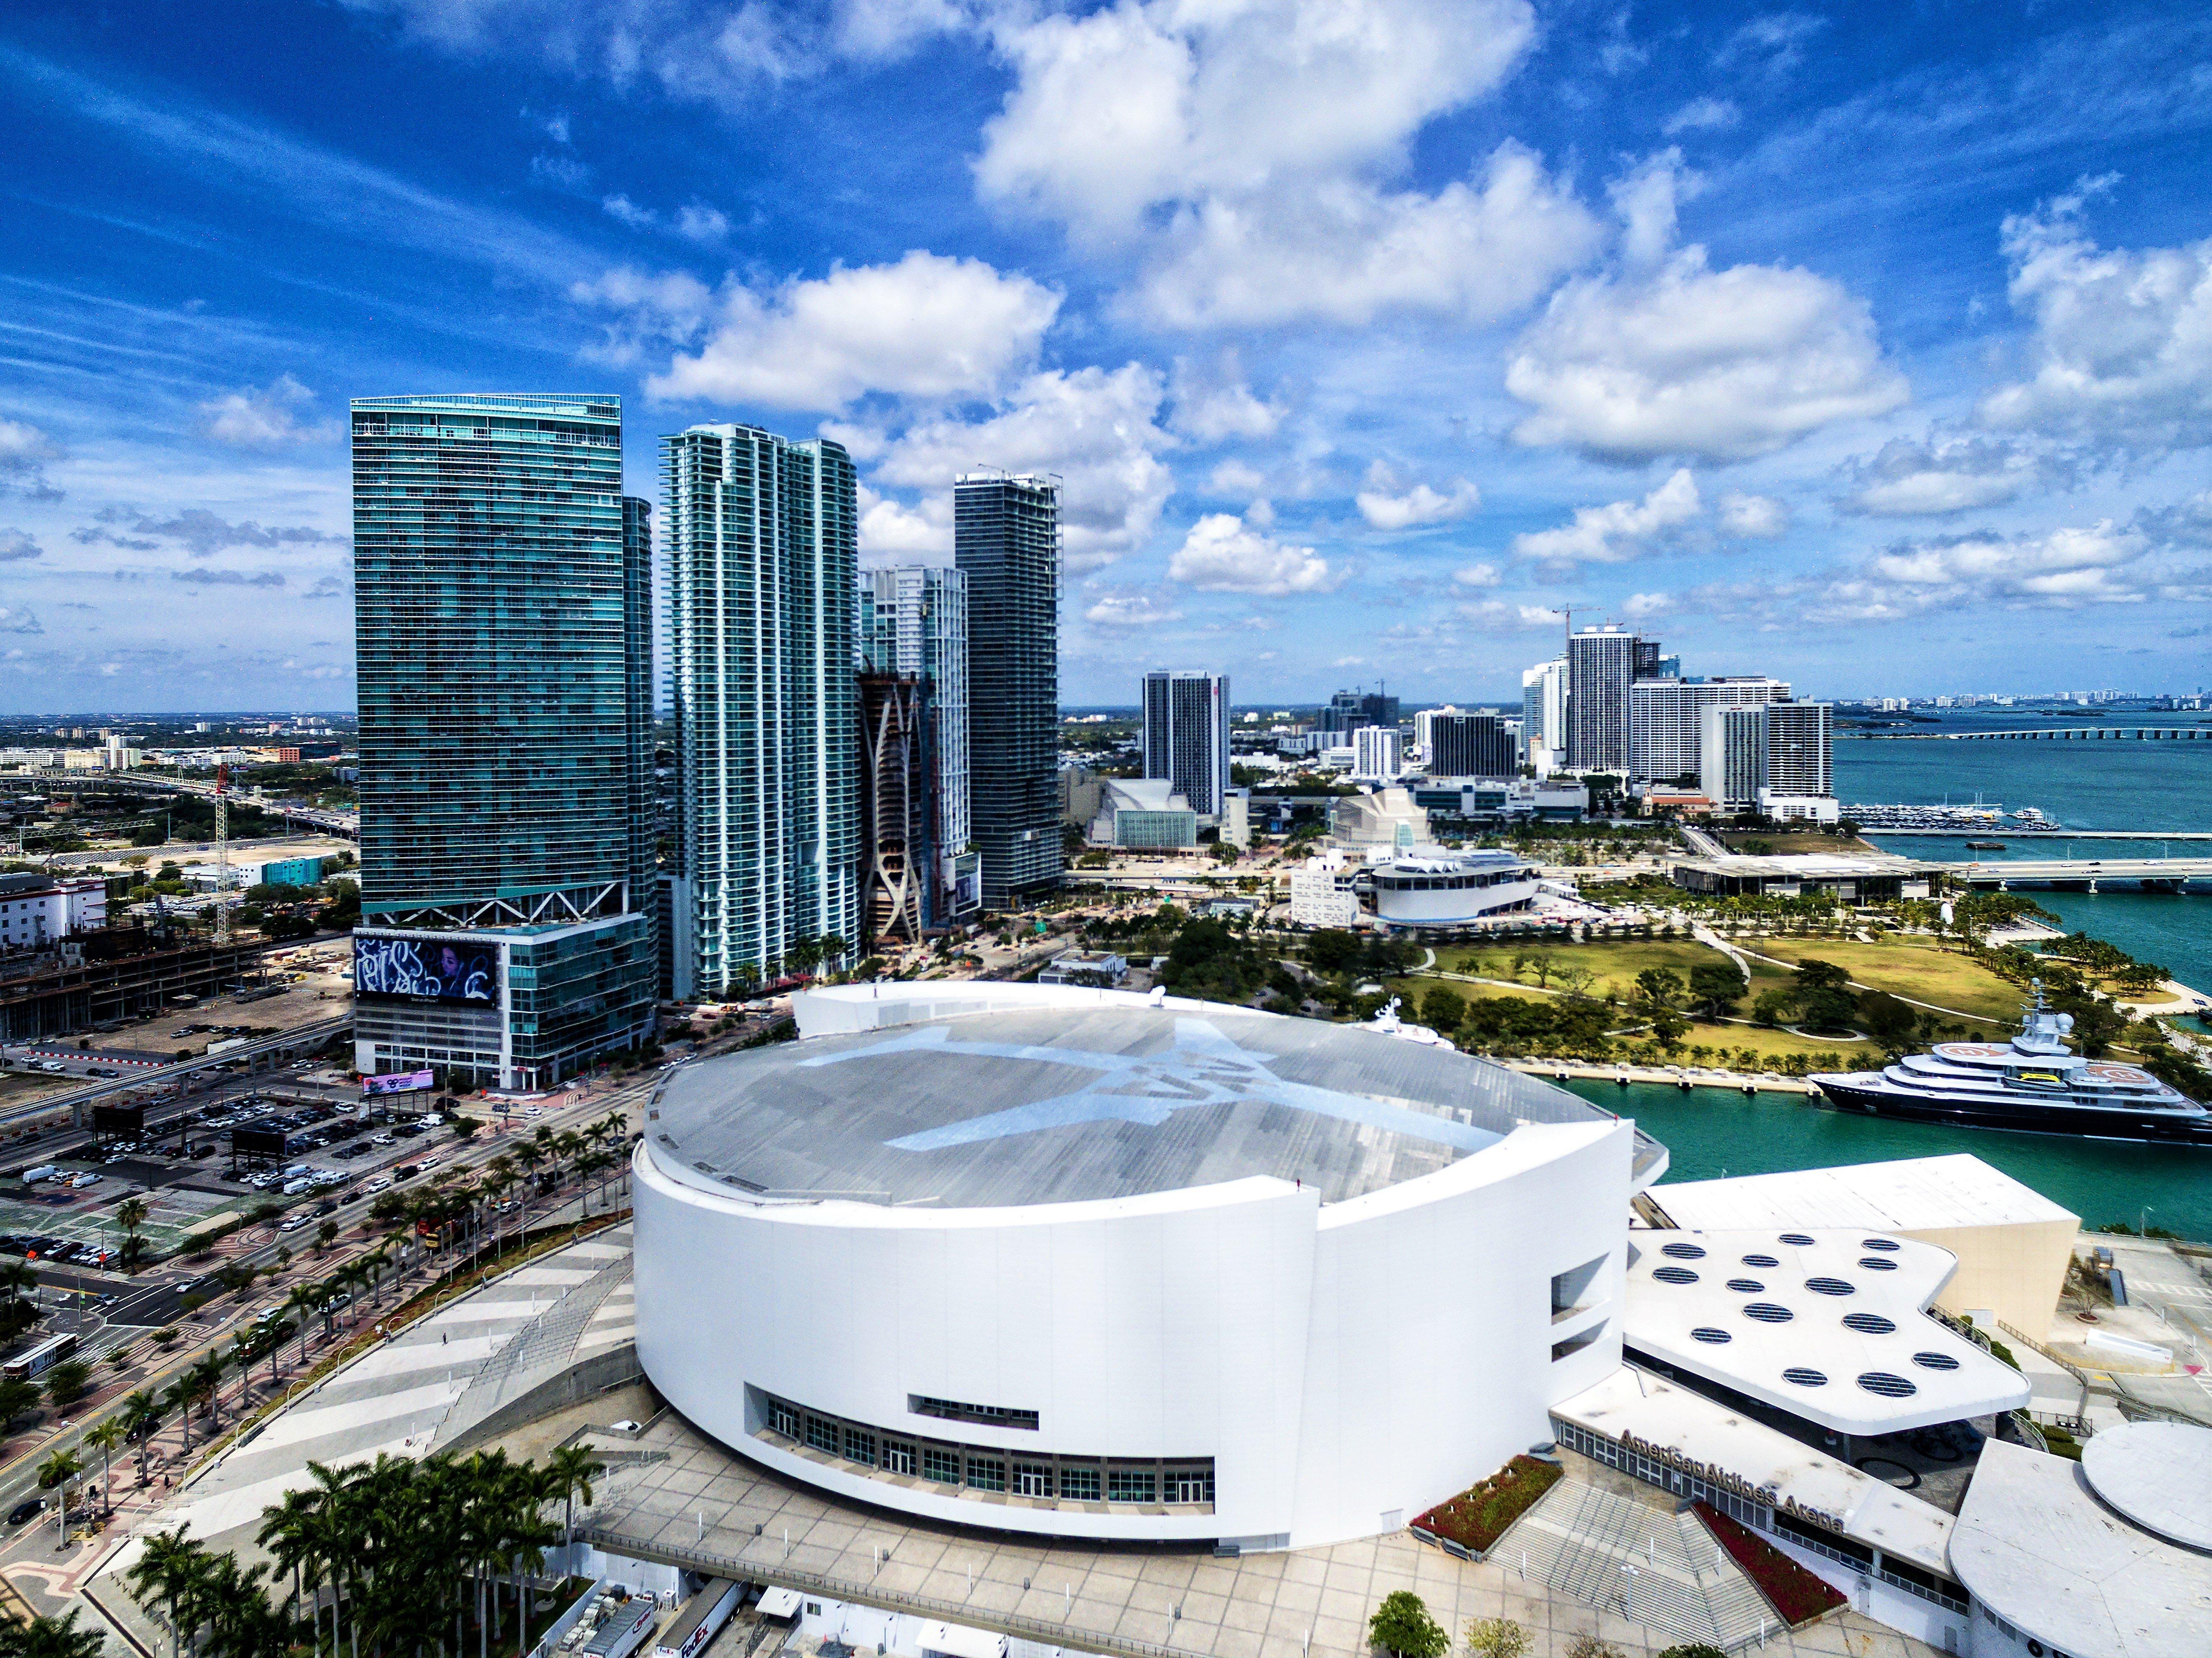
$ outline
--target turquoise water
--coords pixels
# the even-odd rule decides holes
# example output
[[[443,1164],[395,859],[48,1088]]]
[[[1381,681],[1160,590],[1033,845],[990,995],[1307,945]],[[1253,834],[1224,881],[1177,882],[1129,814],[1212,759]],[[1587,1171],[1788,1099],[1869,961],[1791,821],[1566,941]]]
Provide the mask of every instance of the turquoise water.
[[[1929,804],[1970,802],[1978,797],[2011,809],[2033,805],[2065,826],[2080,829],[2212,831],[2212,742],[1894,742],[1838,738],[1834,746],[1835,792],[1846,802]],[[2157,963],[2194,987],[2212,992],[2212,895],[2155,895],[2130,890],[2100,893],[2038,890],[2027,895],[2062,918],[2067,927],[2106,939],[2138,958]],[[2067,855],[2063,835],[2026,842],[1997,830],[1990,838],[2007,840],[2005,853],[1969,853],[1959,840],[1881,835],[1875,844],[1905,855],[1945,860]],[[2008,710],[1950,720],[1942,729],[2034,726],[2051,723]],[[2077,855],[2160,855],[2156,842],[2076,843]],[[2116,714],[2110,723],[2168,726],[2206,722],[2203,714]],[[2212,843],[2170,843],[2172,853],[2212,857]]]
[[[2194,1239],[2212,1240],[2212,1151],[2130,1146],[2102,1142],[1893,1121],[1826,1109],[1799,1096],[1766,1093],[1753,1096],[1722,1090],[1577,1080],[1559,1084],[1609,1109],[1632,1117],[1672,1153],[1668,1181],[1686,1181],[1965,1152],[1973,1154],[2075,1212],[2087,1226],[2119,1220],[2137,1226],[2147,1206],[2149,1223]]]

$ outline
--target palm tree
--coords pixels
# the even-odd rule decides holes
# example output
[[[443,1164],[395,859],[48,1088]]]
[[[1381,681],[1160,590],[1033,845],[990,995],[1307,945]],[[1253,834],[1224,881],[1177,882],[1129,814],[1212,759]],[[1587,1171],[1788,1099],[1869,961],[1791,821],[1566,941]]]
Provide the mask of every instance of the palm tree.
[[[50,1454],[40,1466],[38,1479],[40,1487],[57,1491],[58,1547],[66,1541],[70,1487],[82,1471],[82,1459],[75,1449],[58,1448]]]
[[[140,1557],[124,1574],[140,1600],[153,1599],[167,1606],[173,1652],[182,1652],[184,1612],[204,1567],[204,1551],[198,1541],[188,1539],[189,1522],[172,1531],[153,1533],[143,1540]]]
[[[74,1607],[61,1619],[39,1615],[26,1625],[11,1625],[0,1631],[0,1650],[9,1658],[101,1658],[106,1639],[97,1630],[80,1630],[76,1626],[82,1609]]]
[[[292,1287],[283,1307],[286,1315],[297,1315],[301,1345],[300,1365],[303,1370],[307,1363],[307,1315],[316,1309],[317,1293],[313,1286],[305,1284],[297,1284]]]
[[[197,1384],[192,1372],[188,1371],[181,1375],[165,1389],[161,1398],[163,1406],[178,1412],[182,1434],[182,1455],[188,1458],[191,1452],[191,1434],[190,1418],[191,1407],[197,1396]]]
[[[258,1546],[268,1550],[279,1572],[289,1567],[295,1579],[291,1602],[295,1619],[305,1594],[310,1560],[319,1562],[317,1549],[322,1501],[319,1492],[307,1489],[295,1489],[287,1491],[278,1503],[264,1509],[263,1523],[255,1539]],[[317,1638],[319,1645],[319,1606],[317,1610]]]
[[[115,1224],[125,1230],[125,1237],[121,1254],[125,1271],[136,1266],[143,1250],[144,1242],[139,1234],[149,1212],[148,1205],[140,1198],[131,1196],[118,1206],[113,1217]]]
[[[83,1441],[99,1450],[102,1456],[102,1477],[101,1491],[103,1508],[112,1513],[112,1454],[114,1448],[122,1442],[125,1430],[120,1418],[111,1415],[85,1432]]]
[[[605,1471],[605,1465],[580,1446],[563,1445],[553,1451],[548,1458],[545,1470],[549,1484],[556,1485],[564,1506],[562,1543],[573,1542],[574,1504],[579,1495],[587,1508],[593,1500],[592,1480]]]
[[[131,1394],[122,1403],[119,1418],[125,1433],[137,1442],[141,1485],[148,1483],[150,1478],[147,1464],[152,1436],[158,1428],[162,1414],[161,1406],[150,1392],[142,1389]]]
[[[210,1436],[221,1429],[221,1407],[220,1389],[227,1362],[220,1351],[211,1350],[187,1372],[187,1376],[195,1379],[195,1398],[206,1398],[210,1420]]]

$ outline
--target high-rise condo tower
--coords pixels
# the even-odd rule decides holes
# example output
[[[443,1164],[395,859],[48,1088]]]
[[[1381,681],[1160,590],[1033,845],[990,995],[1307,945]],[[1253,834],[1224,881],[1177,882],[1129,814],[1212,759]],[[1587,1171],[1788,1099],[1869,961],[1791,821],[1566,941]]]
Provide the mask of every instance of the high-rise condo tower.
[[[643,1042],[653,1031],[654,963],[649,507],[623,495],[620,401],[613,396],[465,395],[361,398],[351,404],[363,924],[356,932],[356,1064],[365,1072],[431,1071],[450,1086],[546,1087],[577,1072],[598,1053]]]
[[[1228,677],[1194,671],[1148,672],[1143,683],[1143,752],[1146,778],[1169,780],[1201,817],[1218,817],[1231,780]]]
[[[1060,551],[1057,480],[1042,477],[974,474],[957,479],[955,497],[955,564],[968,578],[970,808],[985,908],[1003,911],[1058,885],[1063,864],[1057,769],[1057,629]]]

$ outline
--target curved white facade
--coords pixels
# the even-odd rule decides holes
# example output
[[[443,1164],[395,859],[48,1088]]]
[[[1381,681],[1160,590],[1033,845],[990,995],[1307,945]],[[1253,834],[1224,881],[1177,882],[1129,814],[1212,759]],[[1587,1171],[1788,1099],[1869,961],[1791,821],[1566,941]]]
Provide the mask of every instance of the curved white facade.
[[[1442,927],[1464,925],[1528,908],[1537,894],[1538,870],[1510,853],[1486,853],[1403,856],[1375,865],[1367,878],[1377,920],[1389,926]]]
[[[716,1190],[667,1145],[641,1144],[635,1167],[639,1355],[653,1383],[685,1417],[748,1457],[838,1495],[941,1521],[1066,1536],[1307,1546],[1391,1529],[1548,1436],[1547,1409],[1617,1367],[1626,1205],[1632,1188],[1633,1126],[1595,1114],[1589,1120],[1532,1123],[1419,1176],[1328,1204],[1313,1182],[1260,1175],[1085,1201],[945,1207]],[[939,1021],[957,1043],[993,1021],[945,1018],[960,1007],[1090,1010],[1146,999],[1100,991],[924,985],[909,1004],[850,991],[823,996],[802,1024],[884,1029],[907,1018]],[[1237,1037],[1271,1016],[1207,1005],[1204,1025]],[[1172,1127],[1115,1121],[1109,1131],[1134,1155]],[[1121,1482],[1091,1498],[1086,1468]],[[1389,1036],[1343,1029],[1344,1043],[1391,1042]],[[947,1419],[943,1401],[974,1412]]]

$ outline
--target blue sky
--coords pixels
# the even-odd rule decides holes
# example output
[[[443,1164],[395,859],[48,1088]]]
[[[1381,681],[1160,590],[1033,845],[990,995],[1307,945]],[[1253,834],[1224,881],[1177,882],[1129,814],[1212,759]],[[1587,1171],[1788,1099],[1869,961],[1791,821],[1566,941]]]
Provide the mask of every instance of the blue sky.
[[[1694,672],[1772,671],[1818,695],[2204,685],[2212,629],[2212,17],[2200,6],[1532,6],[1524,0],[1124,0],[1115,7],[969,1],[379,0],[197,6],[16,0],[0,23],[6,237],[0,240],[0,711],[351,705],[345,406],[349,397],[430,390],[615,390],[625,398],[629,488],[654,495],[658,435],[706,418],[839,437],[862,469],[865,562],[948,560],[951,477],[975,465],[1059,471],[1068,502],[1063,698],[1126,702],[1147,665],[1225,669],[1241,701],[1307,701],[1380,677],[1412,698],[1507,697],[1557,640],[1562,607],[1656,630]]]

